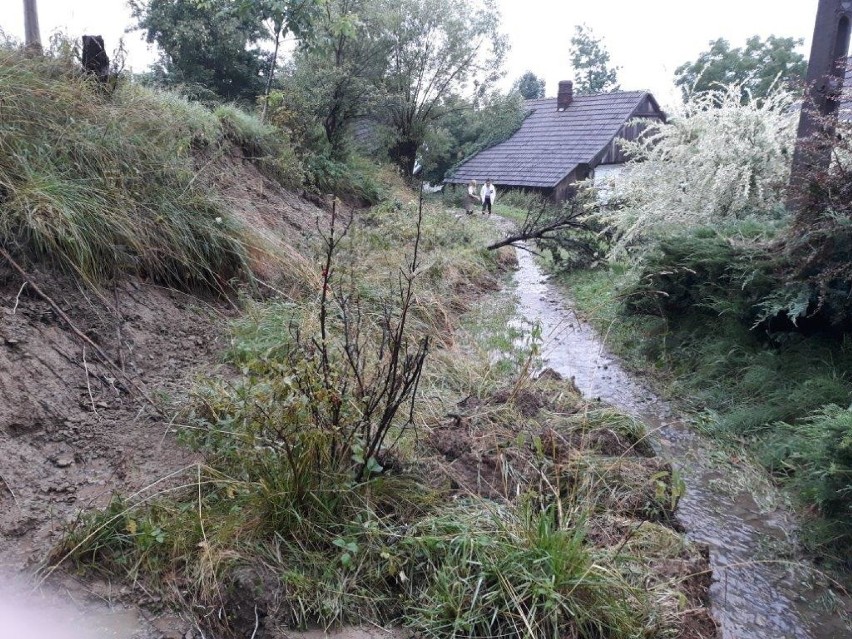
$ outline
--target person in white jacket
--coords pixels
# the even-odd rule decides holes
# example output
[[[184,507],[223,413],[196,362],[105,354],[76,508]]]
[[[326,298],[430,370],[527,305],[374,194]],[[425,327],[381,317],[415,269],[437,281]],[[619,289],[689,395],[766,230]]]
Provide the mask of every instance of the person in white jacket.
[[[492,206],[496,199],[496,189],[490,179],[486,179],[485,183],[482,188],[480,193],[480,197],[482,204],[482,214],[487,213],[489,216],[492,212]]]

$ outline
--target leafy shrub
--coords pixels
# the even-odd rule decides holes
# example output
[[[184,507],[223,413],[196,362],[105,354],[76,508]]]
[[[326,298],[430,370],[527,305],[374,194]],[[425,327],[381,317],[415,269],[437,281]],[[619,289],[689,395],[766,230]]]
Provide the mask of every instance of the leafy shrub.
[[[813,412],[810,416],[793,424],[787,423],[775,424],[775,430],[765,443],[764,461],[770,469],[796,487],[804,504],[815,505],[832,523],[833,534],[840,538],[832,540],[839,547],[852,542],[852,407],[845,408],[834,404],[828,404]]]
[[[763,317],[760,304],[783,284],[776,274],[778,264],[766,243],[737,242],[730,239],[713,227],[702,227],[662,238],[647,253],[635,280],[622,291],[625,298],[625,307],[629,312],[657,315],[677,323],[682,317],[696,313],[714,316],[729,315],[749,328]]]
[[[501,205],[525,211],[532,210],[537,210],[548,205],[548,203],[544,197],[540,192],[518,189],[509,189],[498,195]]]
[[[623,202],[623,206],[603,212],[602,219],[617,230],[616,252],[623,252],[643,238],[658,237],[672,231],[746,218],[753,215],[776,215],[775,210],[782,204],[788,175],[796,122],[791,107],[795,96],[780,86],[765,99],[741,101],[741,87],[731,86],[694,95],[667,123],[649,123],[640,139],[622,144],[630,159],[627,169],[616,185],[613,199]],[[641,254],[647,246],[639,244],[634,249]]]
[[[425,179],[434,183],[439,183],[465,161],[481,151],[509,139],[521,126],[528,112],[523,100],[518,93],[503,94],[493,92],[478,97],[476,104],[467,103],[455,97],[448,102],[445,115],[436,126],[432,126],[420,151]]]
[[[846,117],[836,121],[820,122],[819,133],[803,144],[803,154],[818,154],[826,159],[825,167],[816,161],[805,169],[792,184],[791,200],[797,203],[798,209],[785,242],[788,259],[786,274],[789,279],[808,287],[813,304],[810,311],[840,332],[849,331],[852,326],[852,297],[848,294],[852,283],[852,162],[852,125]]]
[[[325,155],[311,155],[306,158],[305,162],[306,180],[309,186],[321,194],[332,194],[346,201],[366,205],[377,204],[382,198],[383,190],[376,176],[377,168],[366,160],[354,156],[345,162],[333,159]]]

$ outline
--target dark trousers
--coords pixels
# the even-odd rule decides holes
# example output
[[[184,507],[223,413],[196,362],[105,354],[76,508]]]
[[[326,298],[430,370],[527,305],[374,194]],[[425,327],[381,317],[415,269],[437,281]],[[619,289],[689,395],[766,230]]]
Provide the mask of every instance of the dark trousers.
[[[487,211],[490,216],[492,210],[491,196],[486,196],[484,199],[482,206],[482,213],[485,213],[487,208]]]

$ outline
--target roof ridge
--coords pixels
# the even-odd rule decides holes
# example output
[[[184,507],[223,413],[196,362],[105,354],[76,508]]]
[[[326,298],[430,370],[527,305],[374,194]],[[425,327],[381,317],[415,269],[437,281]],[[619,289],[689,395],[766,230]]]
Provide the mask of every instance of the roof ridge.
[[[584,99],[596,97],[615,96],[633,94],[650,94],[650,90],[634,89],[636,90],[618,91],[606,92],[590,94],[575,94],[573,100]],[[526,99],[525,103],[548,101],[554,101],[558,99],[556,96],[549,97]]]

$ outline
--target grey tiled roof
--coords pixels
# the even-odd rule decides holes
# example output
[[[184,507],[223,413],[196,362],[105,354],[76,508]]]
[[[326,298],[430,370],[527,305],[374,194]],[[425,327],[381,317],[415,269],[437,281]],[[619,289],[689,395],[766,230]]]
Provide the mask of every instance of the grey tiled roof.
[[[453,174],[444,180],[448,183],[466,183],[473,179],[481,182],[488,178],[498,185],[553,188],[580,164],[589,163],[608,145],[648,94],[641,91],[577,96],[565,111],[557,111],[555,98],[526,101],[531,112],[517,132],[509,139],[479,153],[458,167]]]

